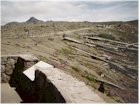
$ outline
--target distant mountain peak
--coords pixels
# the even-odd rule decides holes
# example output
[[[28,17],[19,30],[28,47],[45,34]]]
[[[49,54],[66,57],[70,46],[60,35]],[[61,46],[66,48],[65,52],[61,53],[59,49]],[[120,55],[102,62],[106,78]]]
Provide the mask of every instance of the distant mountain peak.
[[[44,21],[39,20],[34,17],[31,17],[30,19],[25,22],[30,23],[35,23],[42,22]]]

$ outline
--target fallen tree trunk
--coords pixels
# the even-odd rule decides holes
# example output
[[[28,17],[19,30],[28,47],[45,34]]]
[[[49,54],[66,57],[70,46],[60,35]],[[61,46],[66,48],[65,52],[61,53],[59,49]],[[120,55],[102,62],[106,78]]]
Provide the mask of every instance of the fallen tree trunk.
[[[125,57],[127,55],[122,55],[121,53],[117,53],[111,50],[109,50],[102,48],[98,48],[100,49],[113,54]]]
[[[106,60],[101,57],[99,57],[90,53],[87,52],[77,48],[73,47],[75,50],[82,52],[90,56],[94,59],[101,60],[99,61],[107,62],[108,63],[110,67],[114,68],[115,70],[119,70],[121,72],[125,74],[133,79],[134,79],[138,78],[134,76],[136,76],[134,72],[133,75],[130,71],[129,73],[129,70],[128,70],[124,67],[118,64],[108,60]]]
[[[80,44],[81,44],[83,43],[75,39],[68,37],[64,37],[63,40],[68,40],[66,41],[74,42]]]
[[[128,45],[128,43],[126,43],[118,41],[108,39],[97,37],[88,37],[88,39],[94,40],[105,41],[118,44],[124,45]]]
[[[100,80],[96,79],[96,81],[100,82],[104,82],[102,83],[113,86],[119,88],[119,89],[124,90],[124,88],[119,86],[120,85],[117,85],[111,82],[103,80]]]
[[[97,47],[100,49],[113,54],[121,56],[125,56],[121,54],[111,50],[107,49],[103,47],[100,47],[96,44],[85,43],[85,45],[92,47],[98,48]],[[115,50],[116,50],[116,49],[115,48]]]
[[[108,39],[96,37],[87,37],[88,39],[95,40],[103,41],[107,42],[105,41],[112,43],[112,44],[115,43],[119,45],[120,45],[122,46],[117,46],[118,49],[123,49],[123,50],[137,52],[138,51],[138,47],[135,45],[127,43],[116,41]],[[105,46],[103,46],[105,45],[95,44],[101,47],[103,47],[110,48]],[[111,49],[115,51],[113,47],[111,48],[110,46]],[[131,45],[132,48],[130,48]],[[91,42],[90,41],[90,43],[91,43]],[[123,46],[125,47],[122,47]]]
[[[130,67],[129,69],[117,64],[113,62],[109,62],[109,66],[115,69],[116,71],[116,69],[128,76],[132,78],[133,79],[137,79],[137,77],[135,71],[133,73],[130,71]]]
[[[115,48],[103,45],[97,44],[91,42],[89,43],[90,42],[83,43],[75,39],[67,37],[64,37],[63,40],[65,40],[76,43],[81,44],[82,44],[92,47],[97,47],[101,49],[102,50],[115,54],[116,55],[123,56],[125,56],[119,53],[117,53],[118,50]],[[113,51],[112,52],[112,50],[113,50]],[[115,52],[115,51],[116,51],[117,52]]]
[[[130,48],[126,46],[127,47],[118,47],[118,50],[122,51],[125,52],[123,51],[132,52],[138,52],[138,49],[136,48]]]
[[[105,62],[109,62],[106,60],[105,60],[102,58],[92,54],[80,49],[73,47],[75,50],[82,52],[90,56],[95,59],[100,60]]]
[[[80,49],[73,47],[74,49],[82,52],[90,56],[94,59],[95,59],[105,62],[109,63],[110,67],[111,67],[120,71],[123,73],[124,73],[130,77],[134,79],[135,79],[138,77],[135,78],[135,73],[134,75],[131,73],[124,67],[118,64],[105,59],[101,57],[99,57],[95,55],[92,54]],[[74,39],[68,37],[64,37],[64,40],[66,40],[80,44],[83,44],[81,42]],[[110,52],[118,55],[123,56],[123,55],[113,52],[113,51],[102,48],[103,49],[107,51],[111,51]],[[88,45],[89,47],[89,44]],[[90,44],[90,46],[91,46],[91,45]]]

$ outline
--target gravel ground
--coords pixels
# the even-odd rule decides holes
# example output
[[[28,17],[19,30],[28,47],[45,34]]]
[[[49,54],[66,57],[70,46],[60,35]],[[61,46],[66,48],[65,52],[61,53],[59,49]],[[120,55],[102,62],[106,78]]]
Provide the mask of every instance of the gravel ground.
[[[16,92],[14,88],[10,87],[11,86],[7,83],[2,83],[1,86],[1,103],[20,103],[22,101],[20,97],[17,92]]]

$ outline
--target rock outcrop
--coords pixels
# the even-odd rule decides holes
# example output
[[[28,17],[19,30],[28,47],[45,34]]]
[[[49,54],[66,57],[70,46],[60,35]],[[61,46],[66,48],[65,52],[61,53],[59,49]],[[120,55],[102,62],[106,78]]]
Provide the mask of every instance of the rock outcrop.
[[[39,20],[34,17],[31,17],[30,19],[25,22],[28,23],[39,23],[44,21]]]
[[[37,62],[37,58],[33,57],[29,55],[5,55],[7,56],[2,56],[1,59],[1,82],[4,83],[8,83],[11,77],[11,75],[12,75],[16,65],[17,65],[17,61],[20,59],[24,60],[25,61],[24,64],[25,69],[29,68],[30,67],[36,63]]]

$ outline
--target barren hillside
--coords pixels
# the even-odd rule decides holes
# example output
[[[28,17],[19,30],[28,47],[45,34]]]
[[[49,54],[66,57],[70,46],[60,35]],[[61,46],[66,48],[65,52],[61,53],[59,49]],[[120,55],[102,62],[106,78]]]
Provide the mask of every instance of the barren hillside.
[[[100,94],[104,97],[108,96],[118,102],[138,102],[138,21],[122,22],[103,22],[101,23],[84,21],[86,22],[77,22],[55,21],[43,21],[36,19],[32,17],[25,22],[21,23],[14,22],[6,24],[1,27],[1,47],[2,55],[17,54],[33,54],[42,60],[47,62],[59,68],[85,82],[85,83],[93,88],[93,90],[98,90],[101,83],[104,83],[105,92]]]

